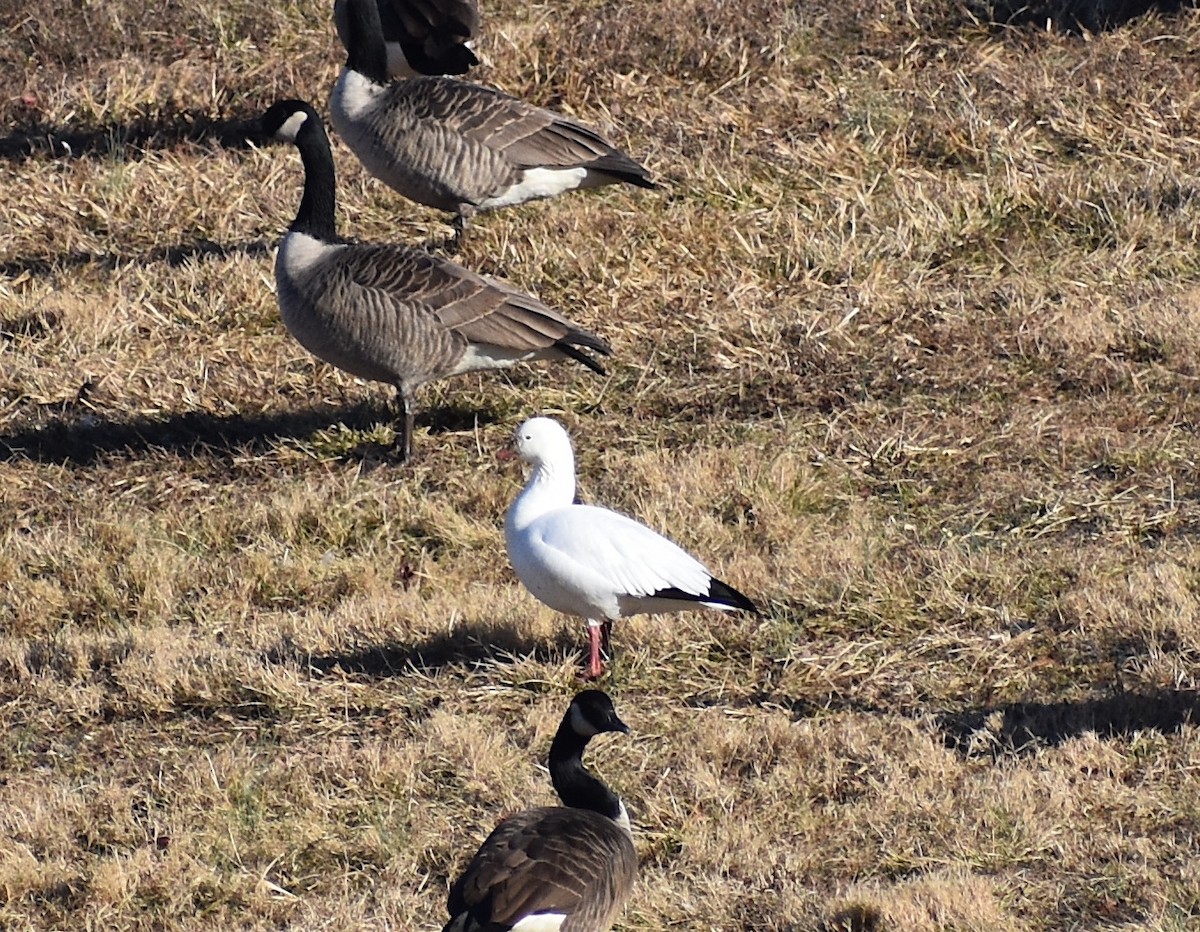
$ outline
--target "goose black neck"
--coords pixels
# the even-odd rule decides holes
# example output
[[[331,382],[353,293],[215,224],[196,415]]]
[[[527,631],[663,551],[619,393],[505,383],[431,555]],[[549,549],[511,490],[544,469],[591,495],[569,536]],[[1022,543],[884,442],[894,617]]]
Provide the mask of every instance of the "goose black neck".
[[[617,819],[620,812],[620,801],[617,795],[583,766],[582,755],[590,738],[579,736],[571,726],[570,721],[565,719],[559,728],[550,748],[549,767],[552,783],[562,802],[568,807],[591,810],[612,819]]]
[[[336,207],[336,178],[332,155],[327,135],[318,119],[310,117],[303,125],[297,135],[295,144],[300,153],[305,172],[303,195],[299,209],[290,229],[308,235],[325,242],[337,242],[335,211]]]
[[[386,84],[388,80],[386,46],[376,0],[348,0],[347,18],[348,34],[348,49],[347,68],[363,75],[377,84]]]

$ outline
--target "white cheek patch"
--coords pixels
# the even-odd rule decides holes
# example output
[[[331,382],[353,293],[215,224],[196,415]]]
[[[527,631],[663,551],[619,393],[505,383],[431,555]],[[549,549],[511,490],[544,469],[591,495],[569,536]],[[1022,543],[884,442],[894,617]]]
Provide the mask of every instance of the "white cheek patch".
[[[599,733],[596,728],[587,720],[577,705],[573,704],[570,708],[570,723],[573,731],[581,737],[591,737]]]
[[[302,110],[298,110],[287,119],[283,123],[275,133],[276,138],[285,141],[294,143],[301,127],[308,118],[308,114]]]
[[[583,167],[566,169],[531,168],[525,171],[522,180],[495,197],[487,199],[480,204],[480,209],[488,209],[519,204],[529,200],[552,197],[558,194],[578,188],[584,181],[589,171]]]
[[[411,66],[403,52],[401,45],[397,42],[387,42],[385,47],[387,56],[387,70],[390,77],[395,80],[412,78],[417,76],[416,70]]]
[[[629,834],[632,835],[631,821],[627,810],[623,802],[619,800],[619,809],[618,814],[614,821]]]

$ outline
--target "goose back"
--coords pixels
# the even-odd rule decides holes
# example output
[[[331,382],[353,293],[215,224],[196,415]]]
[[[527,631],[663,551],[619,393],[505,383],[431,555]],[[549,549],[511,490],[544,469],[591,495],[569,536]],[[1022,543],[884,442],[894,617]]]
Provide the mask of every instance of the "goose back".
[[[637,855],[628,830],[603,815],[583,809],[544,807],[523,811],[506,819],[490,835],[449,894],[447,906],[452,919],[443,932],[474,932],[510,928],[523,917],[541,913],[564,915],[560,932],[602,932],[611,928],[635,880],[637,871]]]

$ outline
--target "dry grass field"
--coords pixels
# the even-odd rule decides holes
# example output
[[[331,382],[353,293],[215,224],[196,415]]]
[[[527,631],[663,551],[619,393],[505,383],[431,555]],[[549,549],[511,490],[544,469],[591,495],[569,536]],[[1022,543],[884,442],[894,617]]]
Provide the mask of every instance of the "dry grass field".
[[[806,4],[780,0],[485,1],[482,80],[603,127],[664,180],[663,192],[606,189],[484,216],[469,230],[460,261],[517,283],[609,339],[617,352],[607,379],[571,366],[533,366],[442,383],[425,392],[412,465],[388,457],[390,393],[318,364],[283,331],[273,295],[272,248],[297,208],[302,176],[295,150],[254,139],[257,116],[278,96],[305,96],[323,110],[341,58],[325,1],[74,0],[53,19],[0,3],[0,62],[8,78],[0,143],[0,929],[440,929],[446,886],[502,813],[553,800],[543,763],[551,735],[577,683],[583,627],[540,606],[516,582],[503,552],[502,515],[524,477],[494,455],[526,415],[552,412],[575,434],[583,497],[637,515],[680,541],[767,609],[761,619],[696,614],[618,622],[609,688],[634,735],[598,741],[590,762],[626,797],[643,870],[621,930],[1186,930],[1200,923],[1200,61],[1200,13],[1147,17],[1097,37],[982,27],[948,0]],[[337,139],[342,231],[359,238],[437,243],[449,226],[369,179]]]

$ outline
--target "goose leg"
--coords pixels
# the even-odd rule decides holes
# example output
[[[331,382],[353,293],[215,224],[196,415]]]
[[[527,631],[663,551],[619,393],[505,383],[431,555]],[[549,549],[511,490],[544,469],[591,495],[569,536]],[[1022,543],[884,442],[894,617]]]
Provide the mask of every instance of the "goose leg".
[[[408,462],[412,455],[412,439],[415,428],[413,406],[406,387],[402,385],[397,385],[397,405],[399,409],[398,426],[401,431],[401,435],[396,443],[402,462]]]
[[[584,679],[593,680],[599,679],[603,675],[604,667],[601,655],[601,625],[595,624],[589,620],[588,624],[589,642],[589,665]]]
[[[456,214],[452,223],[454,234],[448,244],[448,252],[453,255],[457,253],[461,247],[462,241],[469,222],[474,213],[474,208],[468,205],[460,205],[459,210]]]

